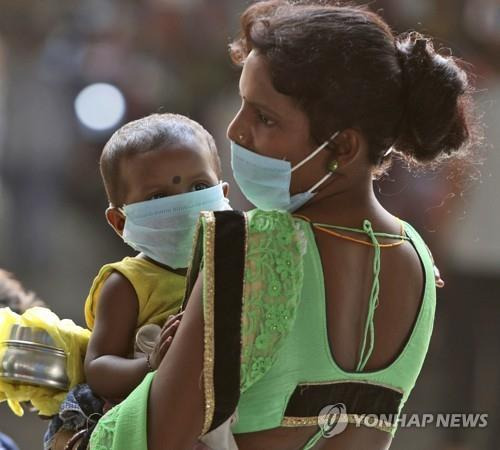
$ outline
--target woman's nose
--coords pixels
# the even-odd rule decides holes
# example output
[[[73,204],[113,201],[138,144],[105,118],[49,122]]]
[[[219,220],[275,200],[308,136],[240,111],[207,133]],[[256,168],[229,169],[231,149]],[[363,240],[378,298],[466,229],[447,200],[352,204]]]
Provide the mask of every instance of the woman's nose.
[[[241,108],[236,115],[230,123],[227,130],[227,135],[228,139],[241,145],[244,145],[245,136],[246,134],[243,128],[243,122],[241,119]]]

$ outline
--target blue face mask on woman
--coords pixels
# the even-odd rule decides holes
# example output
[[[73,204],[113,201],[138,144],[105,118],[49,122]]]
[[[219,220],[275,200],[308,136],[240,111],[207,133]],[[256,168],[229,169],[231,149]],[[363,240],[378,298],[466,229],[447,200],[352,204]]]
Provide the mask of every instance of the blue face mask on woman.
[[[190,259],[194,232],[201,211],[218,211],[231,209],[228,199],[224,197],[222,184],[205,189],[162,198],[125,205],[122,210],[126,218],[122,237],[124,241],[134,249],[143,253],[153,260],[166,265],[174,269],[187,267]]]
[[[259,209],[268,210],[276,209],[294,212],[306,203],[316,195],[315,190],[334,174],[332,170],[306,192],[290,195],[290,188],[291,176],[293,172],[313,158],[327,146],[340,132],[336,132],[308,156],[292,168],[289,161],[263,156],[249,150],[232,141],[231,142],[231,164],[235,180],[245,197]]]

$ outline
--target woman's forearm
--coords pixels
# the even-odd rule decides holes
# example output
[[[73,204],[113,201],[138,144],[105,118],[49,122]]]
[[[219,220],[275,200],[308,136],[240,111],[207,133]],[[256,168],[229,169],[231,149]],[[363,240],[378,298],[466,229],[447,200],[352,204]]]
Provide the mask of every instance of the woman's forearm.
[[[148,450],[177,450],[192,449],[202,431],[205,411],[202,374],[203,370],[203,344],[204,328],[202,306],[202,285],[200,277],[195,285],[184,314],[171,346],[161,363],[151,386],[148,407]]]

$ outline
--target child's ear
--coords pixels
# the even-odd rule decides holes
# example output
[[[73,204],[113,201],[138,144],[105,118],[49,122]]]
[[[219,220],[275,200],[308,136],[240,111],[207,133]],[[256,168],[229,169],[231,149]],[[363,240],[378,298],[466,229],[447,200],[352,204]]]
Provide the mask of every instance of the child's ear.
[[[227,182],[223,182],[222,185],[224,196],[225,197],[227,198],[228,197],[229,189],[229,184]]]
[[[122,236],[125,223],[125,218],[122,212],[116,207],[111,206],[106,209],[105,215],[108,223],[115,231],[120,237]]]

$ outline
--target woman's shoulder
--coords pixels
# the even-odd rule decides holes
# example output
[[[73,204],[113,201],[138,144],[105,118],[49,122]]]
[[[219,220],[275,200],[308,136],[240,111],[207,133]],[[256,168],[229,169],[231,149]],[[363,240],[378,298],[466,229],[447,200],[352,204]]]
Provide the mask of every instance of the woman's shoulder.
[[[298,250],[303,256],[305,252],[306,238],[299,220],[286,211],[254,209],[246,212],[240,211],[227,211],[205,212],[201,213],[199,225],[206,241],[216,244],[228,237],[245,241],[248,257],[254,255],[261,250],[281,249],[285,251],[289,250],[294,251]],[[228,242],[222,242],[225,246]]]
[[[200,221],[202,225],[206,226],[217,222],[219,226],[222,225],[230,226],[232,222],[244,220],[250,230],[262,232],[272,232],[280,229],[284,229],[292,227],[294,223],[294,217],[288,212],[281,210],[264,210],[256,208],[249,211],[228,210],[224,211],[203,211],[200,215]]]
[[[270,231],[279,228],[290,226],[293,222],[293,216],[288,212],[281,210],[270,210],[254,209],[244,213],[247,221],[254,229],[261,231]]]

